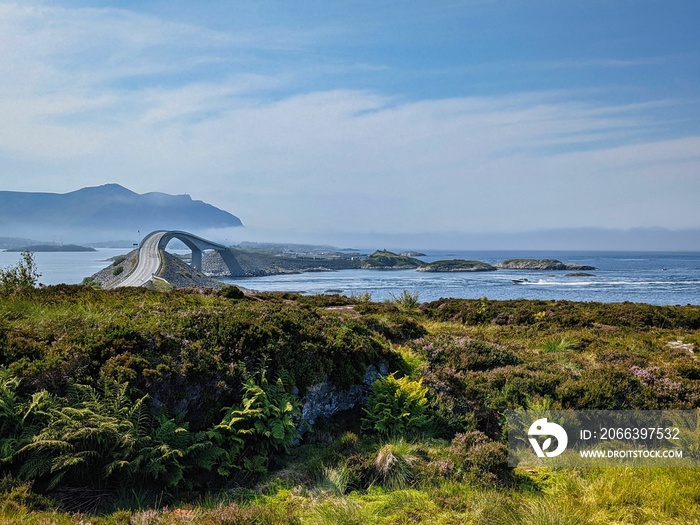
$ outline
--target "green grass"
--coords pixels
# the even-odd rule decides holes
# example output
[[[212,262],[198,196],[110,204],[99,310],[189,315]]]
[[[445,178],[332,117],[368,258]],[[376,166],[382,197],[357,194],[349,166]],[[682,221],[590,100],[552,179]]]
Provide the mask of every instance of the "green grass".
[[[237,500],[235,495],[210,499],[206,504],[176,504],[151,510],[117,512],[106,516],[89,516],[50,512],[31,512],[27,509],[0,509],[0,520],[6,524],[39,523],[76,524],[83,520],[99,525],[135,523],[258,523],[379,524],[412,523],[448,524],[457,523],[486,523],[512,525],[524,523],[541,524],[593,524],[606,525],[612,523],[657,524],[697,524],[700,510],[697,494],[698,473],[696,469],[610,469],[570,470],[547,473],[555,479],[540,490],[498,489],[479,488],[467,483],[445,482],[436,485],[428,483],[406,489],[389,490],[379,487],[344,495],[333,492],[306,494],[299,489],[282,487],[271,493],[246,501]]]
[[[192,431],[205,429],[222,415],[221,408],[242,402],[241,384],[264,363],[273,378],[281,374],[303,394],[307,387],[327,377],[343,388],[361,382],[368,363],[386,362],[390,369],[426,386],[431,424],[419,434],[396,436],[387,441],[361,428],[362,409],[319,421],[286,456],[282,450],[270,455],[265,476],[235,472],[226,480],[211,475],[190,490],[132,486],[112,494],[118,509],[90,515],[61,512],[45,488],[50,476],[31,481],[16,481],[21,460],[0,465],[0,523],[115,525],[119,524],[318,523],[398,524],[409,523],[673,524],[700,523],[700,468],[508,469],[503,465],[502,415],[506,409],[644,409],[700,408],[700,360],[686,349],[667,345],[674,340],[700,347],[700,308],[542,301],[440,300],[418,309],[418,298],[406,291],[390,303],[371,303],[370,298],[304,297],[293,294],[269,294],[233,299],[225,293],[131,290],[102,291],[87,287],[57,286],[0,296],[0,364],[21,381],[16,393],[22,401],[45,389],[62,398],[73,381],[96,385],[106,378],[127,382],[132,402],[146,395],[185,417]],[[354,303],[353,311],[328,307]]]
[[[389,303],[397,306],[400,311],[409,312],[416,309],[419,304],[419,295],[416,293],[412,293],[407,290],[403,290],[399,295],[390,294],[390,298],[388,301]]]
[[[562,352],[575,350],[580,347],[580,342],[576,340],[567,338],[565,335],[564,337],[553,339],[549,339],[544,342],[540,345],[540,349],[546,352]]]

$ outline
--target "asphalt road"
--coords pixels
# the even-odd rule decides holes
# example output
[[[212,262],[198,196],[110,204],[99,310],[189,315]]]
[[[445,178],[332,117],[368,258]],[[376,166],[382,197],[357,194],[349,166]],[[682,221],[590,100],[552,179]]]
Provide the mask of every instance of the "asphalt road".
[[[157,273],[161,264],[160,252],[158,246],[161,239],[166,232],[159,232],[144,240],[139,250],[137,266],[125,279],[113,286],[114,288],[119,287],[139,287],[151,280],[153,275]]]

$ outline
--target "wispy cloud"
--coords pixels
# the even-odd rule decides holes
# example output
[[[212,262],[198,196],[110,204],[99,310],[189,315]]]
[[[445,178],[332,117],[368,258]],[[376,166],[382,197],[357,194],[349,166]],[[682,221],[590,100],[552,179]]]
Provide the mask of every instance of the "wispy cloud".
[[[114,9],[78,9],[0,4],[0,167],[12,159],[12,169],[4,172],[2,183],[12,189],[66,191],[84,185],[116,181],[139,191],[187,192],[239,214],[246,224],[272,228],[284,224],[294,229],[388,231],[396,232],[441,230],[464,231],[561,226],[638,225],[700,226],[690,209],[700,189],[695,173],[700,173],[700,138],[693,136],[669,138],[655,110],[678,103],[669,99],[632,104],[603,102],[566,90],[433,99],[410,99],[372,89],[309,88],[302,77],[310,71],[368,67],[367,62],[317,63],[295,69],[270,57],[270,53],[304,50],[312,55],[317,42],[296,32],[255,30],[228,33]],[[652,202],[662,197],[678,211],[671,220]],[[33,171],[39,162],[45,175],[23,171],[16,159],[26,159]],[[602,67],[630,67],[635,64],[608,64]]]
[[[648,57],[633,59],[628,59],[608,57],[599,57],[595,58],[573,58],[566,60],[532,61],[524,62],[520,64],[523,67],[541,69],[575,69],[598,68],[609,68],[613,69],[646,66],[662,63],[667,60],[667,57]]]

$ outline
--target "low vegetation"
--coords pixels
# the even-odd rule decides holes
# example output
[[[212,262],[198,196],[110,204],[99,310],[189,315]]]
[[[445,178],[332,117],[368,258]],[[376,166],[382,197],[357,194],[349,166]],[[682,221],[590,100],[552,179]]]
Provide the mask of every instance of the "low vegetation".
[[[31,288],[36,286],[41,275],[38,271],[34,259],[34,254],[30,251],[26,250],[21,253],[20,261],[15,265],[0,270],[0,293],[5,294],[10,294],[15,293],[24,289]]]
[[[369,269],[414,269],[423,265],[423,262],[415,258],[401,255],[385,250],[378,250],[362,260],[361,267]]]
[[[122,289],[107,291],[85,286],[33,287],[32,277],[0,289],[0,523],[112,524],[325,523],[692,523],[700,513],[700,468],[516,469],[508,468],[502,414],[516,408],[615,409],[700,409],[700,308],[539,301],[442,300],[418,306],[407,291],[405,299],[376,304],[366,297],[261,294],[247,297],[228,287],[220,291]],[[302,405],[310,387],[326,380],[341,390],[364,382],[368,366],[382,363],[389,373],[370,384],[365,405],[308,423],[302,420]]]

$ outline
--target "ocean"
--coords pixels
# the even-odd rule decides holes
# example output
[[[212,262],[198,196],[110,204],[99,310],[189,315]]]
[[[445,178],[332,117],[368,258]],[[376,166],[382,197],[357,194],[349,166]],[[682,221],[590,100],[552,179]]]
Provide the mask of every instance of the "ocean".
[[[492,264],[511,258],[557,259],[564,262],[595,266],[598,270],[585,272],[591,276],[567,276],[574,272],[559,271],[500,270],[493,272],[458,273],[428,273],[411,270],[350,270],[225,280],[229,283],[260,291],[298,291],[306,294],[339,293],[346,295],[370,293],[373,300],[382,301],[401,294],[403,290],[419,295],[419,301],[431,301],[446,297],[474,299],[484,297],[495,300],[516,299],[534,299],[597,302],[640,302],[658,305],[671,305],[700,304],[700,252],[618,252],[502,251],[425,251],[427,257],[419,257],[426,262],[444,259],[478,260]],[[521,284],[515,284],[513,280],[526,280]]]
[[[293,291],[308,294],[339,293],[346,295],[370,293],[373,300],[382,301],[398,295],[404,290],[418,295],[420,301],[430,301],[445,297],[459,298],[530,299],[611,302],[639,302],[660,305],[700,304],[700,252],[576,252],[544,251],[530,252],[520,251],[425,251],[427,256],[419,258],[427,262],[443,259],[474,259],[493,264],[511,258],[557,259],[565,262],[595,266],[598,270],[585,272],[590,276],[569,276],[567,271],[500,270],[493,272],[461,273],[427,273],[410,270],[348,270],[249,278],[224,279],[224,282],[259,291]],[[62,253],[35,253],[35,260],[41,275],[40,282],[47,285],[63,283],[75,284],[110,264],[109,258],[125,253],[125,249],[101,249],[96,252]],[[0,268],[18,263],[20,253],[0,252]],[[527,280],[518,285],[513,280]]]

